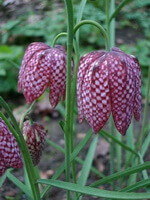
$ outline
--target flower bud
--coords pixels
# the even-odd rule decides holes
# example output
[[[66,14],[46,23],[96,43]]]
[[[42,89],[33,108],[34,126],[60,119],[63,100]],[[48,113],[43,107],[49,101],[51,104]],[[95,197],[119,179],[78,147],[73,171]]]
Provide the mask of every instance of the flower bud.
[[[45,131],[43,126],[37,123],[33,123],[32,126],[28,120],[24,122],[23,127],[23,135],[29,150],[30,154],[32,158],[33,164],[36,165],[39,163],[42,152],[44,145],[45,141],[46,131]]]

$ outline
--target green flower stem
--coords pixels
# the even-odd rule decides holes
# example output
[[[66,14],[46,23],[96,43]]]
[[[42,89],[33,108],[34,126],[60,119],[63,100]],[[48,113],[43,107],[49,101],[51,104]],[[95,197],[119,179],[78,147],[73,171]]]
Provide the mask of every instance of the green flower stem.
[[[74,27],[74,32],[75,34],[77,30],[82,26],[86,24],[89,24],[94,26],[98,28],[105,38],[106,46],[107,49],[109,49],[109,39],[107,33],[103,27],[98,23],[94,21],[90,20],[84,20],[80,22]]]
[[[40,200],[40,194],[36,177],[35,173],[34,168],[31,157],[30,155],[21,131],[18,124],[9,107],[5,101],[0,97],[0,104],[5,110],[9,116],[14,125],[15,129],[13,128],[5,116],[1,113],[0,114],[0,115],[5,122],[8,126],[10,130],[16,139],[16,141],[17,141],[23,156],[24,162],[28,175],[31,188],[34,200]]]
[[[54,47],[57,41],[60,37],[66,37],[67,35],[67,33],[65,32],[63,32],[57,35],[56,36],[53,41],[52,43],[52,47]]]
[[[111,22],[113,18],[115,18],[122,8],[127,4],[132,1],[134,0],[123,0],[116,9],[111,15],[110,19],[109,20],[109,24]]]
[[[67,71],[66,88],[66,111],[65,128],[65,159],[66,177],[66,181],[70,182],[70,141],[71,125],[72,127],[71,120],[71,100],[70,102],[71,96],[71,64],[73,45],[73,39],[74,35],[73,26],[73,9],[72,0],[65,0],[65,2],[67,10],[67,16],[68,20],[67,29]],[[71,192],[67,191],[67,200],[71,199],[70,198],[70,193]]]
[[[109,23],[111,32],[110,37],[110,48],[114,47],[115,45],[115,18],[113,18],[113,19],[110,24],[110,20]],[[115,9],[115,0],[111,0],[110,5],[110,13],[113,13]]]
[[[31,111],[35,103],[35,100],[28,108],[22,116],[20,121],[20,125],[18,126],[20,126],[20,130],[22,130],[23,126],[23,123],[25,118]]]
[[[73,152],[74,148],[74,133],[73,129],[74,115],[74,109],[76,98],[76,87],[77,79],[77,75],[79,60],[79,51],[78,46],[76,41],[74,39],[74,43],[75,57],[75,63],[74,74],[72,84],[72,89],[71,87],[72,93],[71,109],[71,121],[70,119],[71,125],[71,139],[70,137],[71,141],[70,139],[71,143],[71,153]],[[73,159],[72,164],[72,168],[73,180],[75,184],[76,182],[76,171],[75,162]]]
[[[110,50],[110,28],[109,19],[110,5],[110,0],[105,0],[105,10],[106,16],[106,20],[105,24],[106,22],[106,27],[108,38],[109,46],[106,47],[106,50]]]
[[[149,100],[150,94],[150,65],[149,67],[148,74],[147,89],[145,102],[144,111],[143,118],[142,127],[138,142],[137,141],[137,146],[136,146],[138,150],[141,148],[142,142],[145,135],[145,128],[147,121],[148,107]]]

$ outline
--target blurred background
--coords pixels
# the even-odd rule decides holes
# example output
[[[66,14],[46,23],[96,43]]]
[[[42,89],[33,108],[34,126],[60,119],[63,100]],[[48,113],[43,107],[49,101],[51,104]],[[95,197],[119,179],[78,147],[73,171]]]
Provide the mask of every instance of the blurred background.
[[[41,0],[0,0],[0,94],[9,104],[13,110],[17,119],[19,119],[26,108],[24,96],[17,92],[17,86],[18,74],[25,48],[32,42],[39,41],[44,42],[51,46],[53,38],[59,33],[66,31],[66,13],[64,8],[64,4],[62,0]],[[133,54],[138,57],[142,71],[142,88],[143,104],[145,99],[147,78],[148,73],[150,50],[150,0],[137,0],[124,7],[116,19],[116,46],[120,48],[127,53]],[[48,128],[50,133],[48,137],[62,146],[64,145],[63,135],[59,127],[58,122],[61,118],[64,109],[63,104],[59,105],[56,110],[51,110],[48,99],[47,94],[46,94],[40,98],[32,114],[31,114],[34,120],[42,122]],[[93,50],[104,48],[104,40],[102,36],[96,28],[86,25],[80,29],[80,50],[82,55]],[[46,178],[51,177],[54,173],[54,171],[64,159],[63,154],[59,153],[51,147],[46,147],[46,149],[39,166],[41,170],[40,174],[42,178]],[[105,20],[104,1],[102,0],[88,0],[83,15],[83,19],[89,19],[94,20],[104,25]],[[108,160],[109,158],[109,144],[105,141],[100,140],[97,151],[101,153],[95,155],[95,166],[102,172],[107,173],[109,166]],[[5,182],[5,187],[0,188],[0,200],[7,199],[26,199],[10,181]],[[82,139],[89,128],[86,123],[78,127],[77,142]],[[54,189],[51,199],[63,199],[63,195],[56,189]],[[80,7],[80,0],[74,0],[75,21],[77,11]],[[62,38],[57,42],[60,44],[66,44],[66,38]],[[22,181],[22,172],[17,170],[16,174]],[[118,5],[122,0],[117,0],[115,5]],[[92,177],[89,181],[94,181],[97,177]],[[11,190],[6,186],[11,186],[12,190]],[[91,197],[90,199],[97,199]],[[85,197],[84,199],[89,199]]]
[[[63,1],[59,0],[48,1],[28,0],[0,0],[0,91],[1,95],[7,95],[17,93],[17,83],[18,67],[20,66],[22,57],[24,50],[29,43],[36,41],[41,41],[51,45],[54,37],[59,33],[66,30],[66,14],[64,11],[64,6]],[[128,53],[130,53],[138,57],[142,68],[143,78],[143,83],[145,83],[149,63],[150,45],[150,0],[136,0],[125,6],[116,19],[116,46]],[[97,28],[87,25],[80,29],[80,35],[81,55],[90,51],[97,49],[104,49],[104,40],[97,29]],[[104,5],[104,1],[92,0],[88,0],[83,15],[83,19],[90,19],[95,20],[103,25],[105,20]],[[80,0],[74,0],[75,17],[76,19],[76,12],[79,8]],[[66,40],[65,38],[61,38],[57,43],[65,44]],[[145,94],[145,86],[141,89],[144,96]],[[122,1],[116,0],[117,4]]]

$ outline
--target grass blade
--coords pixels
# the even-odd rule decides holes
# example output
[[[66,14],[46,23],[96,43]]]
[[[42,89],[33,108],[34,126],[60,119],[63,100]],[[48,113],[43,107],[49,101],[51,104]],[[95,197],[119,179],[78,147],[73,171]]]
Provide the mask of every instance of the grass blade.
[[[31,192],[26,185],[25,185],[12,174],[8,171],[7,175],[8,179],[12,181],[17,187],[29,197],[29,199],[33,199]]]
[[[96,187],[105,183],[111,182],[120,178],[125,177],[123,176],[128,176],[135,173],[143,171],[145,169],[149,169],[150,167],[150,161],[148,162],[143,163],[145,164],[141,164],[137,166],[132,167],[123,171],[118,172],[106,177],[105,177],[102,179],[93,183],[94,184],[91,184],[92,187]]]
[[[132,185],[126,187],[118,191],[125,192],[129,192],[140,189],[141,187],[143,189],[145,187],[150,186],[150,179],[146,179],[148,180],[143,180],[136,183]]]
[[[52,141],[48,139],[46,139],[46,141],[49,145],[53,147],[62,153],[66,152],[65,151],[62,147]],[[105,177],[105,175],[94,167],[92,165],[91,167],[91,171],[97,175],[97,176],[101,177]],[[84,163],[84,161],[78,157],[76,157],[75,160],[79,163],[83,165]]]
[[[77,183],[80,185],[84,186],[85,185],[89,175],[91,167],[95,152],[98,139],[98,135],[95,137],[94,137],[93,141],[92,141],[89,149],[85,160],[83,165],[81,173]],[[83,197],[78,198],[81,200],[82,198]]]
[[[78,154],[88,141],[91,137],[92,135],[92,131],[89,131],[82,141],[80,142],[74,150],[72,154],[71,153],[70,161],[71,163],[73,159],[74,160]],[[56,173],[53,175],[52,179],[56,180],[54,179],[56,179],[61,175],[65,168],[65,163],[63,162],[61,166],[57,169]],[[44,190],[42,191],[41,198],[43,198],[48,190],[49,190],[50,186],[46,186]]]
[[[107,132],[103,130],[100,131],[100,135],[101,135],[105,137],[106,136],[110,138],[116,143],[126,150],[136,155],[137,156],[139,156],[138,153],[131,148],[126,145],[113,136],[111,135]]]
[[[95,196],[100,197],[115,199],[124,199],[128,200],[133,199],[135,200],[140,199],[150,199],[150,193],[134,193],[120,192],[104,190],[95,188],[92,188],[88,186],[82,186],[78,184],[71,183],[55,180],[47,180],[42,179],[38,180],[38,183],[46,184],[60,188],[71,191],[76,192],[82,193],[83,194]]]

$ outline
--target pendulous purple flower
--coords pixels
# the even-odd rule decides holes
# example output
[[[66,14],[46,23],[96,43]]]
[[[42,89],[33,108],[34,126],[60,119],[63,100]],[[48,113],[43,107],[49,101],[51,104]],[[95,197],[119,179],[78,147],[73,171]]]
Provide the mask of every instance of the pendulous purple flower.
[[[66,80],[66,55],[65,48],[59,45],[58,45],[53,48],[43,43],[39,42],[35,42],[30,44],[25,52],[22,62],[19,74],[18,89],[18,91],[23,90],[23,93],[28,103],[31,103],[43,94],[46,89],[46,88],[50,88],[50,93],[49,97],[51,106],[54,108],[65,94]]]
[[[83,56],[80,61],[79,65],[77,86],[79,121],[81,123],[85,117],[95,133],[102,129],[109,117],[111,113],[113,117],[115,125],[118,131],[124,136],[131,122],[132,117],[134,114],[135,119],[138,120],[140,119],[141,111],[141,70],[137,58],[131,55],[129,55],[117,48],[112,48],[110,52],[102,51],[97,51],[89,53]]]

